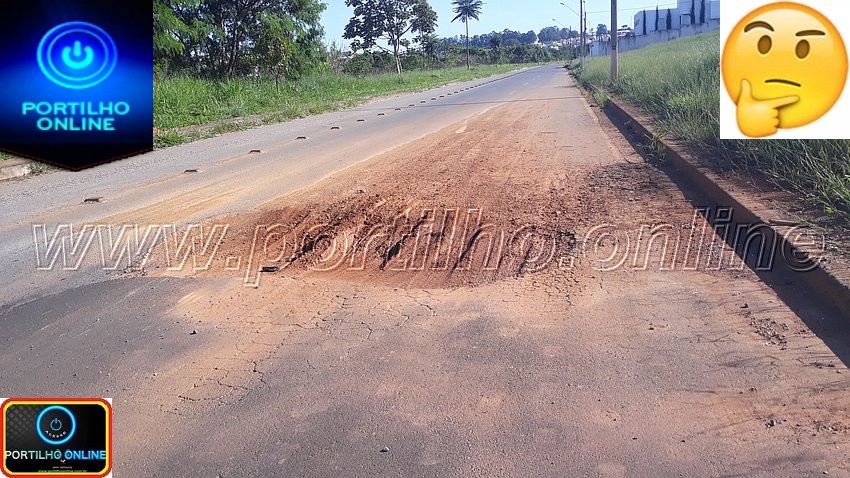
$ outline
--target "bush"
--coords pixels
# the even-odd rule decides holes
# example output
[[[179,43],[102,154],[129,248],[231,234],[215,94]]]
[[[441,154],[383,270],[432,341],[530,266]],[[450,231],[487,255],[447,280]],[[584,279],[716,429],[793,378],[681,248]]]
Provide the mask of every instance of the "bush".
[[[540,63],[555,61],[567,61],[573,53],[568,49],[557,49],[543,48],[536,45],[518,45],[511,47],[502,47],[497,50],[490,48],[472,48],[470,52],[471,65],[518,64]],[[420,50],[410,50],[402,54],[401,59],[402,69],[407,72],[420,70],[465,67],[466,63],[466,56],[465,49],[452,45],[443,45],[431,54],[427,55]],[[345,61],[341,69],[344,73],[357,76],[396,72],[395,61],[391,54],[384,52],[367,52],[357,54]]]
[[[765,179],[783,189],[793,192],[826,212],[850,224],[850,141],[814,141],[794,140],[740,141],[719,139],[720,48],[718,32],[649,46],[620,55],[620,76],[616,84],[609,84],[609,62],[607,58],[592,58],[578,75],[581,81],[604,87],[609,91],[638,105],[655,119],[660,131],[685,141],[690,146],[710,153],[719,166],[734,168]]]
[[[394,61],[391,65],[393,73],[357,76],[326,71],[305,76],[297,80],[284,82],[277,86],[273,79],[260,77],[247,79],[209,80],[180,76],[155,78],[154,101],[155,127],[164,134],[178,128],[206,124],[239,116],[267,114],[272,116],[271,120],[284,120],[354,105],[369,97],[429,88],[453,81],[463,81],[511,71],[511,66],[480,66],[468,72],[465,68],[407,71],[400,77],[394,73]],[[371,70],[375,64],[387,65],[385,57],[375,56],[354,58],[348,68],[360,67]],[[171,145],[180,140],[179,136],[171,135],[167,139]]]

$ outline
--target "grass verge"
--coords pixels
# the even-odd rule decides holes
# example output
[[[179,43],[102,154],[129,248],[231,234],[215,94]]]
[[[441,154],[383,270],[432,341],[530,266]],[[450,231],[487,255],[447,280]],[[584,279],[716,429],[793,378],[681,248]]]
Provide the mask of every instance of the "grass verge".
[[[461,82],[508,72],[531,65],[489,65],[476,67],[471,70],[460,68],[429,71],[411,71],[401,75],[387,74],[358,77],[328,72],[314,75],[295,81],[281,82],[278,88],[273,81],[241,79],[216,82],[186,77],[158,78],[155,83],[155,139],[159,148],[214,135],[355,106],[372,97],[423,90],[454,82]]]
[[[719,167],[737,169],[770,182],[784,190],[796,193],[810,205],[817,207],[832,218],[839,219],[845,229],[850,223],[850,140],[781,140],[759,141],[719,140],[720,51],[719,35],[717,32],[653,45],[620,55],[620,76],[616,83],[609,82],[609,59],[593,58],[577,75],[581,82],[604,88],[608,93],[636,104],[653,117],[660,133],[677,138],[693,148],[710,152]]]
[[[424,90],[455,82],[461,82],[509,72],[538,64],[480,65],[468,70],[464,68],[406,72],[401,75],[385,74],[359,77],[328,72],[309,76],[296,81],[285,81],[277,85],[271,80],[237,79],[222,81],[211,81],[188,77],[175,77],[157,78],[154,84],[154,107],[155,147],[160,148],[173,146],[207,137],[356,106],[373,97]],[[0,160],[13,157],[0,151]]]

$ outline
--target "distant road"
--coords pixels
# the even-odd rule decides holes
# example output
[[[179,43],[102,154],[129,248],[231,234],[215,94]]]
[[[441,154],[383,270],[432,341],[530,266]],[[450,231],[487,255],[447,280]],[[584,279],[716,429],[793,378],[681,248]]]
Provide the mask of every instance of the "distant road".
[[[849,327],[802,296],[787,304],[713,235],[709,225],[674,181],[677,172],[645,159],[585,98],[564,70],[553,66],[371,103],[355,109],[217,137],[78,173],[61,172],[0,185],[4,221],[0,226],[0,381],[7,396],[108,396],[114,399],[115,477],[429,476],[588,477],[847,476],[850,460]],[[193,255],[179,268],[179,241],[160,241],[143,263],[120,256],[127,239],[78,229],[73,241],[92,245],[85,255],[66,247],[68,264],[82,256],[80,270],[63,270],[63,255],[45,251],[57,226],[93,224],[183,227],[203,221]]]
[[[523,85],[562,70],[555,67],[539,67],[485,79],[451,85],[421,93],[373,101],[360,107],[230,134],[161,150],[76,173],[63,171],[0,184],[0,201],[3,205],[3,220],[0,227],[0,284],[7,302],[11,303],[35,292],[56,292],[78,284],[90,283],[108,278],[100,271],[69,274],[33,274],[33,224],[45,224],[50,231],[58,224],[115,223],[117,219],[140,222],[139,211],[167,204],[168,214],[149,218],[157,223],[184,224],[196,222],[226,213],[250,209],[384,151],[418,138],[504,102],[528,98],[530,93]],[[104,197],[102,204],[82,204],[86,198]],[[199,174],[183,174],[186,169],[199,169]],[[262,154],[250,154],[251,150],[262,150]],[[309,140],[296,140],[306,135]]]

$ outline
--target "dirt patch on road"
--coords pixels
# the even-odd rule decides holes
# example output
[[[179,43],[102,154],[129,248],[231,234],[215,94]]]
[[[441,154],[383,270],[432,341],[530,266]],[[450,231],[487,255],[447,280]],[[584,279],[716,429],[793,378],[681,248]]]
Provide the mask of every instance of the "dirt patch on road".
[[[846,473],[847,458],[846,332],[828,334],[832,349],[799,318],[816,314],[805,307],[792,310],[737,257],[659,167],[646,163],[608,123],[600,124],[581,98],[510,103],[379,156],[266,205],[263,210],[217,219],[228,228],[208,267],[167,271],[163,246],[146,264],[149,270],[168,275],[250,278],[262,267],[272,268],[258,288],[244,287],[235,280],[185,281],[201,290],[184,295],[164,312],[174,339],[191,343],[198,352],[164,363],[138,396],[164,410],[165,445],[192,443],[200,450],[221,449],[223,442],[258,449],[243,430],[261,430],[269,422],[278,423],[281,435],[256,441],[268,445],[269,472],[340,474],[336,464],[383,459],[380,449],[416,451],[406,471],[460,459],[487,476],[520,475],[552,465],[552,476],[624,474],[655,477],[661,469],[680,476],[805,476],[814,472]],[[209,421],[232,416],[238,404],[240,437],[200,433]],[[208,475],[243,476],[214,459],[198,463]],[[515,230],[531,230],[528,241],[507,241]],[[509,248],[490,247],[503,232]],[[475,470],[458,469],[443,475],[476,475]]]
[[[582,179],[591,166],[581,160],[582,150],[574,150],[549,125],[544,102],[498,107],[434,135],[431,140],[415,142],[343,171],[311,187],[282,198],[253,213],[236,215],[215,221],[229,228],[216,254],[220,259],[199,275],[233,275],[234,264],[253,271],[264,267],[277,273],[320,275],[328,278],[436,288],[478,284],[558,267],[575,247],[578,222],[593,208],[594,193]],[[148,262],[149,267],[165,264],[162,247]]]
[[[289,277],[309,277],[406,287],[447,288],[476,285],[548,271],[568,278],[567,284],[577,283],[577,270],[622,268],[674,270],[692,268],[721,272],[720,264],[735,264],[734,253],[712,233],[710,225],[691,208],[670,209],[669,204],[682,201],[681,193],[670,186],[669,179],[630,148],[604,144],[611,154],[602,156],[592,137],[576,137],[558,125],[551,101],[569,102],[568,108],[587,109],[581,97],[558,100],[521,102],[495,107],[427,137],[378,156],[333,175],[309,187],[273,201],[257,211],[222,217],[214,222],[225,227],[212,260],[202,268],[175,267],[168,257],[178,246],[160,246],[146,263],[147,270],[167,270],[167,275],[243,276],[247,284],[257,285],[265,273]],[[210,249],[208,234],[195,237],[195,251]],[[595,115],[577,115],[588,129],[600,127]]]

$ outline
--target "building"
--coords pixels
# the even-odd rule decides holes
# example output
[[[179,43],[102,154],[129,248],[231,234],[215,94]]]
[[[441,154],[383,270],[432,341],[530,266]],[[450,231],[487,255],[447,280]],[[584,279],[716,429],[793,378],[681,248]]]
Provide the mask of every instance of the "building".
[[[624,52],[644,47],[655,43],[669,41],[684,37],[719,30],[720,0],[678,0],[677,6],[673,8],[654,8],[641,11],[634,16],[634,27],[632,35],[623,35],[624,28],[618,29],[618,52]],[[592,56],[604,56],[610,54],[610,41],[594,41],[589,49]],[[691,8],[696,21],[691,21]]]
[[[646,35],[656,31],[680,29],[683,25],[709,24],[720,20],[720,0],[678,0],[677,7],[673,8],[663,8],[643,10],[634,15],[634,32],[635,36]],[[691,18],[691,9],[695,18]],[[702,12],[705,8],[704,17]],[[656,12],[658,17],[656,22]]]

